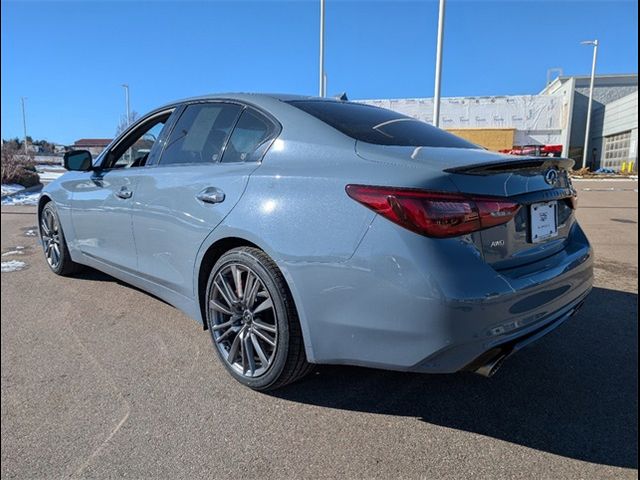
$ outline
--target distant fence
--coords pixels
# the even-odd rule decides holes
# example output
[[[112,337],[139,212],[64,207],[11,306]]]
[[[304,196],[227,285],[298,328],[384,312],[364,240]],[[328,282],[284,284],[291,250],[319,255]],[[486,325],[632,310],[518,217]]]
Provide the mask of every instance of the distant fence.
[[[63,165],[63,155],[52,154],[50,155],[35,155],[34,160],[36,163],[41,164],[59,165]]]

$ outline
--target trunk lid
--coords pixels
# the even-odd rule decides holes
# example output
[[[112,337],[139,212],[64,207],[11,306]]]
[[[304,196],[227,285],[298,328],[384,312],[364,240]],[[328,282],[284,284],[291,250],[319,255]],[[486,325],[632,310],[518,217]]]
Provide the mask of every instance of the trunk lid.
[[[532,264],[558,253],[566,246],[574,220],[574,212],[572,199],[575,195],[568,173],[574,162],[570,159],[545,157],[517,157],[476,149],[423,147],[384,146],[356,142],[356,152],[362,159],[378,163],[383,163],[402,168],[427,169],[437,176],[446,176],[455,186],[459,192],[470,195],[508,198],[520,204],[521,208],[513,219],[505,224],[482,230],[472,235],[474,243],[484,256],[486,262],[498,270],[507,270],[527,264]],[[535,230],[546,234],[552,228],[548,223],[550,215],[555,215],[556,232],[552,235],[536,238]],[[539,221],[544,216],[545,222]]]

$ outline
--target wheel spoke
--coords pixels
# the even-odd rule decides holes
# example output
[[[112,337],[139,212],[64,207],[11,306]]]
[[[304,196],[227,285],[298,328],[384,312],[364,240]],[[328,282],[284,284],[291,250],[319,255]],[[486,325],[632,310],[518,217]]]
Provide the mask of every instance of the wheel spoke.
[[[233,303],[230,298],[229,299],[223,287],[221,287],[218,283],[218,282],[217,278],[214,282],[215,291],[219,293],[222,298],[227,304],[229,306],[233,305]]]
[[[46,220],[43,216],[43,218],[41,222],[41,226],[43,233],[43,235],[50,236],[50,230],[47,224],[46,225]]]
[[[49,231],[54,231],[54,226],[53,215],[51,211],[47,210],[45,217]]]
[[[231,317],[231,319],[225,322],[218,324],[213,325],[212,327],[213,331],[217,331],[226,328],[233,326],[233,324],[237,321],[237,317]]]
[[[254,315],[260,312],[264,311],[273,307],[273,304],[271,298],[268,298],[265,300],[256,307],[252,312]]]
[[[237,355],[238,351],[241,342],[240,333],[239,331],[231,345],[227,356],[227,361],[231,364],[233,364]]]
[[[53,257],[54,257],[53,261],[55,265],[57,265],[59,261],[60,257],[60,252],[58,246],[59,245],[53,244],[52,249]]]
[[[261,362],[263,367],[267,367],[270,363],[266,356],[265,352],[264,351],[260,345],[258,340],[255,334],[255,332],[251,332],[251,341],[256,352]]]
[[[238,300],[225,279],[220,273],[218,279],[222,285],[222,289],[216,282],[216,285],[224,299],[227,303],[230,306],[234,305]]]
[[[248,269],[244,291],[244,296],[245,304],[247,308],[251,308],[252,304],[252,297],[254,293],[254,288],[256,288],[258,281],[254,274]]]
[[[216,299],[211,299],[210,302],[210,307],[215,310],[226,315],[233,315],[233,312],[228,308],[224,306],[215,300]]]
[[[248,329],[243,337],[244,349],[245,356],[247,361],[247,367],[249,372],[252,377],[256,370],[253,345],[250,337]]]
[[[220,343],[226,339],[234,330],[233,328],[228,328],[228,330],[223,333],[218,337],[216,338],[216,342],[219,343]]]
[[[269,336],[257,329],[254,329],[254,333],[264,341],[273,347],[275,347],[276,344],[274,339],[270,338]]]
[[[259,291],[262,286],[261,282],[257,277],[256,279],[252,289],[251,294],[249,299],[248,308],[253,308],[256,302],[256,299]]]
[[[246,353],[244,337],[239,332],[240,342],[240,352],[242,371],[242,372],[244,376],[247,372],[247,364]]]
[[[265,330],[271,333],[276,333],[276,329],[275,325],[270,325],[265,323],[258,319],[254,319],[253,322],[254,327],[264,330]]]
[[[237,265],[232,265],[231,270],[235,285],[236,289],[236,295],[238,299],[242,299],[243,297],[242,271],[239,269]]]

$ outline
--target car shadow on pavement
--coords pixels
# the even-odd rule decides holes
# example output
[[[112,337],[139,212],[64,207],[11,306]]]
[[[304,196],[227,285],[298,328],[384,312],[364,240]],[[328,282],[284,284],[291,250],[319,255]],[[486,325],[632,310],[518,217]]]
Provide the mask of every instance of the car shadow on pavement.
[[[87,280],[99,282],[107,282],[116,283],[121,286],[135,290],[143,294],[153,298],[174,308],[175,307],[159,297],[149,292],[102,272],[90,267],[83,266],[81,270],[73,275],[74,279],[83,280]]]
[[[558,455],[594,463],[637,469],[637,407],[637,355],[638,351],[637,294],[599,288],[595,288],[580,312],[552,333],[511,357],[494,377],[487,379],[471,373],[448,375],[411,374],[341,366],[320,366],[311,377],[272,393],[282,399],[338,409],[387,415],[414,417],[430,424],[476,433]]]

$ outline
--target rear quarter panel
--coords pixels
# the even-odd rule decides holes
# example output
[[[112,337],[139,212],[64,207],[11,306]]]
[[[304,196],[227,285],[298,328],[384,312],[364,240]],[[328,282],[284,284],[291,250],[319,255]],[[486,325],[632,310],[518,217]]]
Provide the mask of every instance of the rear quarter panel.
[[[218,240],[231,237],[246,239],[260,247],[275,261],[286,278],[295,302],[303,332],[308,360],[316,360],[314,343],[331,341],[332,333],[317,331],[328,324],[327,320],[336,310],[353,311],[344,304],[350,298],[357,304],[357,292],[350,283],[342,281],[354,266],[347,264],[374,221],[375,213],[347,196],[345,186],[351,183],[421,187],[437,190],[455,190],[455,186],[449,181],[446,174],[435,174],[422,168],[395,168],[388,165],[366,162],[355,154],[354,141],[345,137],[314,141],[300,141],[287,139],[285,134],[271,149],[260,166],[250,176],[244,195],[235,207],[202,245],[196,264],[200,265],[205,252]],[[367,270],[367,264],[356,267]]]

